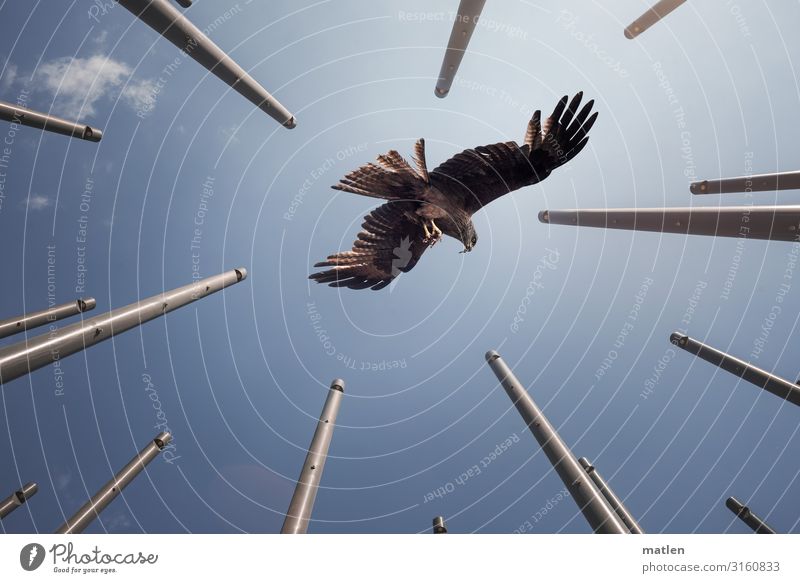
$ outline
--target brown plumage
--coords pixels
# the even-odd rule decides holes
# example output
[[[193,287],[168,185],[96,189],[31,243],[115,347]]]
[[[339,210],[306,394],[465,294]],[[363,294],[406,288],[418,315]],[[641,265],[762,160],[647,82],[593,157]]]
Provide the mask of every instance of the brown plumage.
[[[590,115],[594,101],[589,102],[578,112],[583,93],[578,93],[568,105],[568,97],[564,96],[547,119],[541,124],[541,112],[537,110],[528,124],[523,144],[505,142],[469,149],[457,154],[430,172],[427,168],[424,139],[417,140],[414,149],[414,168],[395,149],[377,157],[378,164],[369,163],[346,175],[333,189],[388,200],[367,216],[351,250],[334,254],[314,266],[330,268],[310,275],[310,279],[337,287],[382,289],[401,273],[408,272],[415,266],[426,249],[440,240],[442,234],[456,238],[464,244],[464,251],[471,251],[478,240],[471,216],[495,199],[515,190],[544,180],[552,171],[570,160],[581,151],[588,141],[587,134],[596,120],[597,112]]]

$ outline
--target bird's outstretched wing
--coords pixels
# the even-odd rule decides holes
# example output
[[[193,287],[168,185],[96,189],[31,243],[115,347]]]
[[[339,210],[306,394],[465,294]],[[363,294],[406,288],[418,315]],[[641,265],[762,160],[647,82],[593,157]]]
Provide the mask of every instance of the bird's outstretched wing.
[[[594,101],[590,101],[578,112],[582,96],[580,91],[567,106],[568,97],[564,96],[547,119],[541,124],[541,112],[537,109],[529,123],[522,147],[515,142],[498,143],[466,150],[454,156],[429,173],[431,184],[446,194],[462,198],[467,209],[472,213],[503,195],[545,179],[554,169],[569,161],[582,150],[588,140],[587,134],[596,120],[597,113],[590,115]]]
[[[326,261],[319,262],[313,267],[332,267],[330,269],[312,274],[308,278],[335,287],[347,287],[353,289],[371,288],[377,290],[384,288],[398,275],[409,271],[415,266],[428,245],[422,242],[423,236],[422,226],[410,216],[418,205],[412,202],[389,202],[377,208],[367,215],[351,251],[341,252],[329,256]]]

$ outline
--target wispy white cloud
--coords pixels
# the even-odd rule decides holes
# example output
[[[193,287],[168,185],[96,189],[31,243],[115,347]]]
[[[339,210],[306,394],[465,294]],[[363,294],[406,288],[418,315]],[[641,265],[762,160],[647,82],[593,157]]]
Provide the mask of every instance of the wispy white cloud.
[[[14,83],[17,77],[18,70],[16,65],[8,62],[3,75],[1,80],[0,78],[0,86],[4,90],[8,90]]]
[[[46,196],[38,194],[31,194],[27,200],[27,206],[30,210],[37,211],[42,210],[47,208],[51,205],[53,201]]]
[[[104,98],[113,98],[121,94],[122,101],[135,110],[141,109],[152,94],[153,80],[131,80],[132,68],[126,63],[99,55],[86,58],[62,57],[45,62],[39,66],[34,76],[38,87],[54,96],[54,108],[57,112],[74,117],[79,114],[91,116],[96,113],[96,104]]]

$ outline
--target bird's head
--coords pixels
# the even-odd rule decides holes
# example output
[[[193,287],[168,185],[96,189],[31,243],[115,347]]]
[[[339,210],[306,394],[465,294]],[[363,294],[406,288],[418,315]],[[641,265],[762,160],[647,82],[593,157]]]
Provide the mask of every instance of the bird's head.
[[[462,224],[460,230],[460,239],[465,248],[460,253],[470,252],[474,248],[477,243],[478,237],[471,219]]]

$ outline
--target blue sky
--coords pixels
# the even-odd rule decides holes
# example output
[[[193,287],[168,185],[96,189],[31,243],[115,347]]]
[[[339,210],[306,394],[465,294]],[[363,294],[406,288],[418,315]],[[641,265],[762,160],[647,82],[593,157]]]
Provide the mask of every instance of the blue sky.
[[[278,1],[266,3],[199,0],[185,13],[298,117],[297,129],[285,130],[119,6],[104,11],[91,3],[0,2],[0,99],[85,120],[105,132],[99,145],[24,128],[12,134],[0,209],[4,284],[0,312],[4,318],[47,306],[48,245],[54,254],[57,302],[92,295],[102,312],[221,271],[244,265],[250,277],[234,287],[61,362],[64,387],[60,396],[50,367],[3,386],[0,404],[0,495],[35,480],[41,492],[0,525],[4,532],[51,532],[158,431],[154,395],[175,439],[172,459],[157,459],[91,527],[90,532],[278,532],[331,379],[342,376],[347,386],[310,532],[427,532],[433,515],[445,515],[452,532],[588,532],[587,526],[506,396],[483,359],[485,351],[496,347],[579,456],[590,457],[648,532],[747,532],[723,505],[729,494],[746,501],[779,532],[798,531],[797,412],[781,401],[687,354],[670,352],[669,334],[677,328],[789,379],[797,378],[799,285],[795,278],[776,315],[780,286],[794,273],[792,244],[594,230],[540,224],[536,213],[546,208],[800,203],[797,192],[691,197],[690,179],[797,169],[798,81],[800,6],[793,2],[688,3],[633,42],[621,30],[645,9],[648,2],[489,2],[449,96],[441,101],[432,94],[457,2]],[[501,199],[474,217],[481,241],[470,255],[451,239],[428,252],[417,267],[383,292],[335,290],[306,280],[313,263],[350,244],[373,200],[329,189],[342,175],[393,147],[409,157],[414,140],[425,137],[430,166],[464,148],[522,137],[531,113],[579,90],[596,101],[600,117],[585,151],[542,183]],[[0,141],[9,137],[10,125],[1,124]]]

